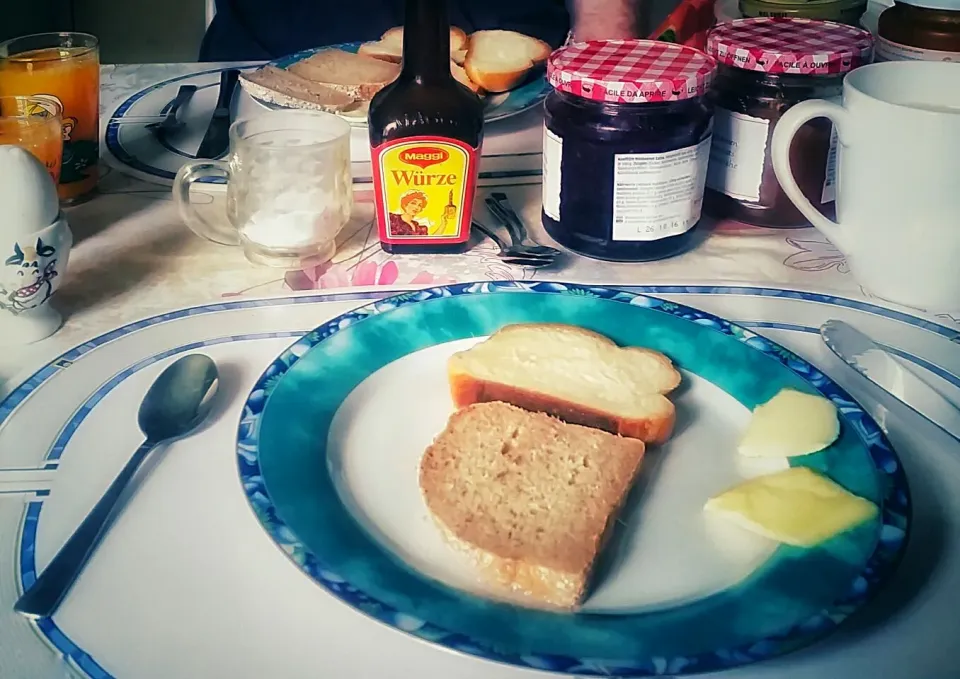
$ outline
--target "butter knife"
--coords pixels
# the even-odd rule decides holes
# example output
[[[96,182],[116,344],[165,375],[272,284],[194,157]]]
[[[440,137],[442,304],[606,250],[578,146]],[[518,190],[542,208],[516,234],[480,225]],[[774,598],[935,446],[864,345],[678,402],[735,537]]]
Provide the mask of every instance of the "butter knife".
[[[960,441],[960,409],[936,390],[906,365],[898,360],[886,349],[847,323],[837,320],[829,320],[821,326],[820,333],[826,346],[843,361],[863,376],[890,394],[902,403],[939,427]]]
[[[229,69],[221,73],[219,92],[216,107],[210,123],[196,154],[198,159],[218,159],[229,149],[229,130],[231,122],[231,115],[230,108],[234,90],[237,84],[239,76],[239,69]]]

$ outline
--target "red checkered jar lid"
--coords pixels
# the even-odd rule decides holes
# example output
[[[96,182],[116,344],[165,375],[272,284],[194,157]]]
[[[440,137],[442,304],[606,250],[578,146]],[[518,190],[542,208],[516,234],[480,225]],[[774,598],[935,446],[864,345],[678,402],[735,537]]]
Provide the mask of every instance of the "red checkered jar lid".
[[[814,75],[843,74],[872,61],[873,37],[868,31],[838,23],[798,18],[748,18],[720,24],[709,33],[707,41],[707,52],[721,64],[747,70],[772,74],[805,74]]]
[[[548,60],[547,71],[549,81],[556,90],[594,101],[612,103],[655,103],[682,100],[703,95],[711,82],[716,68],[715,61],[702,52],[689,47],[659,41],[641,40],[597,41],[573,43],[554,52]]]

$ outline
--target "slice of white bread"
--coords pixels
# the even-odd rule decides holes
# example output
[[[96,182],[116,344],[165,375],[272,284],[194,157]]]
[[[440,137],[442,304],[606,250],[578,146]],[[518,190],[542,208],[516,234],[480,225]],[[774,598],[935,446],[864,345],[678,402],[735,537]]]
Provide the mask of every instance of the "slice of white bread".
[[[596,557],[604,545],[620,509],[638,473],[644,453],[644,443],[586,427],[567,424],[540,413],[532,413],[504,403],[494,402],[472,405],[455,413],[421,459],[419,478],[421,490],[429,511],[451,543],[471,556],[479,568],[481,579],[533,603],[564,608],[577,607],[585,597]]]
[[[461,51],[467,49],[468,42],[469,38],[465,31],[455,26],[451,26],[450,31],[450,46],[451,52]],[[381,42],[398,46],[402,52],[403,36],[403,27],[398,26],[387,30],[381,37]]]
[[[471,349],[456,353],[448,360],[448,375],[452,399],[457,407],[488,401],[504,401],[529,410],[544,412],[568,422],[597,428],[650,443],[660,443],[670,437],[675,421],[675,407],[665,395],[679,386],[681,377],[668,358],[659,352],[639,347],[619,347],[607,337],[577,326],[557,324],[517,324],[504,327]]]
[[[553,49],[548,44],[540,40],[514,31],[498,30],[483,30],[471,34],[464,67],[469,77],[486,91],[495,93],[504,92],[514,88],[521,84],[531,70],[546,61]]]
[[[250,95],[259,100],[285,107],[317,110],[327,112],[342,112],[357,106],[357,100],[343,92],[323,84],[310,81],[285,70],[267,65],[259,69],[241,74],[241,85]]]
[[[392,52],[393,46],[389,46],[385,50],[382,43],[365,43],[359,48],[359,53],[387,61],[393,63],[401,63],[402,59],[402,52]],[[471,81],[463,67],[451,58],[451,73],[456,80],[467,87],[474,92],[480,94],[482,91],[479,85]]]
[[[305,79],[337,89],[357,99],[368,99],[396,78],[400,70],[399,65],[365,55],[352,53],[337,49],[327,49],[316,53],[310,57],[289,66],[287,70]]]
[[[402,62],[402,47],[397,45],[389,44],[381,41],[362,43],[358,50],[358,53],[380,59],[386,61],[399,64]],[[457,65],[462,66],[466,58],[467,50],[461,50],[451,51],[451,61]]]
[[[454,78],[459,82],[478,95],[483,93],[482,88],[476,83],[471,80],[465,70],[455,62],[451,61],[451,72]]]
[[[380,41],[362,43],[358,50],[359,54],[398,64],[402,63],[402,46]]]
[[[394,27],[385,32],[379,41],[365,42],[359,48],[359,53],[385,60],[400,63],[402,59],[403,43],[403,27]],[[450,32],[450,41],[451,59],[461,65],[466,56],[468,41],[468,36],[461,28],[451,27]]]

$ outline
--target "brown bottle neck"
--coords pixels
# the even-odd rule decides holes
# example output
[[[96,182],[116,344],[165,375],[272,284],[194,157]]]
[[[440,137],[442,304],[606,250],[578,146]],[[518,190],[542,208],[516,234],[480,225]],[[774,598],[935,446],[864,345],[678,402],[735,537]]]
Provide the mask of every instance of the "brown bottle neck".
[[[401,77],[407,79],[430,84],[448,81],[452,79],[450,68],[450,26],[446,0],[406,0],[405,19],[403,38],[403,59]]]

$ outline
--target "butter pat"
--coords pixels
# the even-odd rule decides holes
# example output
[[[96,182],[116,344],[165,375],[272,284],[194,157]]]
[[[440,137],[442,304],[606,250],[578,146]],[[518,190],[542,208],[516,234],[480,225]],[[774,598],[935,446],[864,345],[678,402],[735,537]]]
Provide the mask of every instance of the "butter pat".
[[[827,478],[805,467],[792,467],[781,472],[752,479],[709,500],[704,509],[721,516],[751,531],[780,542],[800,547],[812,547],[875,517],[879,511],[876,505],[851,493]]]
[[[830,401],[822,397],[788,389],[784,389],[766,403],[759,406],[755,409],[747,430],[739,445],[740,454],[752,457],[791,457],[815,453],[831,445],[839,435],[839,425],[837,409]]]

